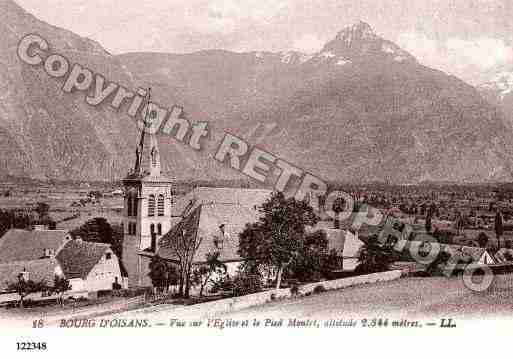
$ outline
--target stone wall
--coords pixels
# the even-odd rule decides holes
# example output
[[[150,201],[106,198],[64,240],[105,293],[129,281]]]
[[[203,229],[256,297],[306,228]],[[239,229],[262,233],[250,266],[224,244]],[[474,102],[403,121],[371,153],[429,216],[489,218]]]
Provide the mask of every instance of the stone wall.
[[[244,296],[225,299],[199,304],[188,307],[186,308],[192,315],[195,311],[208,314],[209,318],[217,314],[226,313],[264,304],[273,300],[289,298],[293,296],[289,288],[276,290],[270,290]],[[312,293],[317,286],[321,286],[328,290],[340,289],[356,285],[374,283],[378,282],[395,280],[400,278],[402,273],[399,269],[393,271],[383,272],[328,281],[312,283],[307,284],[299,287],[299,294]]]

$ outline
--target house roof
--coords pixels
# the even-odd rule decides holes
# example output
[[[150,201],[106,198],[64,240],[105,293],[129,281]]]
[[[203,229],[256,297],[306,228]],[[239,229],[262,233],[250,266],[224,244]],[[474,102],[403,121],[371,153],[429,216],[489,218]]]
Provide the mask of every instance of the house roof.
[[[177,224],[165,235],[160,239],[158,255],[164,258],[175,260],[177,259],[171,245],[171,241],[175,240],[184,230],[190,241],[197,238],[202,240],[195,254],[193,262],[204,262],[208,253],[219,252],[220,261],[235,261],[240,260],[238,253],[239,239],[239,235],[244,229],[246,224],[254,222],[260,217],[258,208],[250,207],[238,204],[224,203],[210,203],[208,204],[201,204],[194,209],[186,218]],[[221,225],[224,225],[224,234],[221,229]]]
[[[0,238],[0,263],[4,263],[18,261],[27,261],[39,259],[43,257],[45,253],[45,249],[52,250],[55,254],[71,237],[67,231],[59,230],[38,230],[30,231],[19,229],[11,229]]]
[[[8,283],[13,283],[17,281],[20,273],[25,271],[29,273],[29,280],[32,280],[36,282],[43,281],[48,285],[52,285],[55,275],[60,275],[62,272],[61,268],[58,262],[55,258],[44,258],[46,259],[41,259],[26,261],[19,261],[8,263],[4,263],[0,264],[0,291],[5,291],[7,287]]]
[[[109,244],[88,242],[80,240],[71,240],[65,244],[63,248],[59,252],[56,257],[62,268],[64,274],[67,279],[82,278],[84,280],[106,251],[110,249]]]
[[[513,249],[505,248],[501,248],[495,253],[494,258],[497,262],[502,263],[504,263],[511,262],[513,258]]]

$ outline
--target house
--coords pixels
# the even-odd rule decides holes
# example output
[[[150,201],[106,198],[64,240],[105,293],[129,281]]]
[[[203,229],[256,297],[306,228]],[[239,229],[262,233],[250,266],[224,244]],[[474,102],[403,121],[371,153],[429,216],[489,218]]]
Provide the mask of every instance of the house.
[[[121,288],[123,285],[120,266],[118,258],[114,253],[108,244],[87,242],[83,241],[79,238],[68,241],[59,252],[56,257],[61,266],[65,278],[69,280],[72,292],[93,292],[116,289],[115,287]]]
[[[489,253],[487,249],[479,247],[472,247],[464,246],[459,250],[465,255],[469,255],[472,259],[472,263],[483,265],[487,265],[496,264],[496,261],[493,256]]]
[[[342,258],[342,271],[354,271],[359,263],[359,257],[360,249],[365,243],[358,238],[358,233],[355,234],[348,230],[344,230],[329,228],[320,228],[325,232],[328,242],[328,251],[335,250],[339,258]],[[318,229],[318,228],[313,228],[313,230]]]
[[[438,243],[439,246],[434,246],[439,248],[441,254],[444,252],[448,254],[450,258],[450,263],[456,264],[456,268],[460,270],[464,269],[468,264],[489,265],[496,264],[497,262],[495,258],[490,253],[486,248]],[[422,241],[417,240],[413,241],[407,241],[404,247],[400,253],[401,255],[401,261],[408,262],[416,262],[416,260],[411,253],[415,251],[419,253],[419,255],[426,256],[432,249],[429,241]],[[421,267],[426,267],[424,263]]]
[[[52,285],[55,275],[62,276],[70,281],[71,289],[67,295],[74,296],[86,296],[90,293],[102,290],[111,290],[116,286],[126,287],[121,275],[119,260],[108,244],[85,242],[78,238],[74,240],[68,232],[60,230],[36,230],[30,231],[18,229],[10,229],[0,240],[0,291],[5,291],[7,284],[17,281],[20,274],[26,279],[37,281],[44,280],[47,285]]]

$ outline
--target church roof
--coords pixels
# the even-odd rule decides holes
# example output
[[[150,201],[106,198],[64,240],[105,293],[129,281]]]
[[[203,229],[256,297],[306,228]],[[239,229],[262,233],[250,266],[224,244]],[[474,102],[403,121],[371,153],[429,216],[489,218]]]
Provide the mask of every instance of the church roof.
[[[220,261],[236,261],[241,259],[237,252],[239,244],[239,235],[244,229],[247,223],[251,223],[257,221],[260,215],[258,209],[256,209],[238,204],[222,203],[211,203],[209,204],[201,204],[194,209],[189,215],[177,224],[166,234],[160,239],[158,255],[164,258],[174,260],[178,260],[171,244],[171,241],[176,241],[178,237],[184,233],[188,241],[196,239],[200,241],[199,247],[195,253],[193,260],[194,263],[198,263],[205,262],[207,254],[211,254],[218,251]]]
[[[271,196],[272,191],[265,189],[230,188],[209,187],[197,187],[182,197],[178,198],[172,209],[172,216],[182,216],[189,212],[196,207],[202,204],[209,204],[213,203],[222,204],[229,204],[238,205],[249,208],[253,208],[258,207]]]
[[[196,238],[201,239],[200,245],[194,256],[194,262],[204,262],[207,254],[215,252],[221,253],[219,259],[223,261],[232,261],[241,260],[238,254],[239,234],[244,230],[245,224],[257,221],[260,216],[259,208],[271,195],[271,190],[235,188],[220,188],[198,187],[179,200],[175,207],[175,215],[184,217],[174,227],[160,239],[158,253],[161,257],[173,260],[177,260],[171,241],[175,241],[185,234],[187,240],[192,241]]]

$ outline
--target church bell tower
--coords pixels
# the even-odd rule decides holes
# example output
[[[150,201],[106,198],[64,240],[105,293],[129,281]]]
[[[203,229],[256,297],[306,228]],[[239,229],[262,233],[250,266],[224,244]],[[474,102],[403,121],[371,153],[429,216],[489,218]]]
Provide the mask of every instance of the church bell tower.
[[[151,281],[148,275],[149,271],[149,262],[158,249],[158,242],[161,236],[170,230],[171,224],[172,182],[162,175],[159,149],[156,134],[149,132],[152,117],[155,113],[147,113],[150,106],[148,94],[144,124],[136,150],[135,166],[123,180],[124,190],[123,223],[124,231],[122,261],[128,273],[128,287],[151,286]]]

